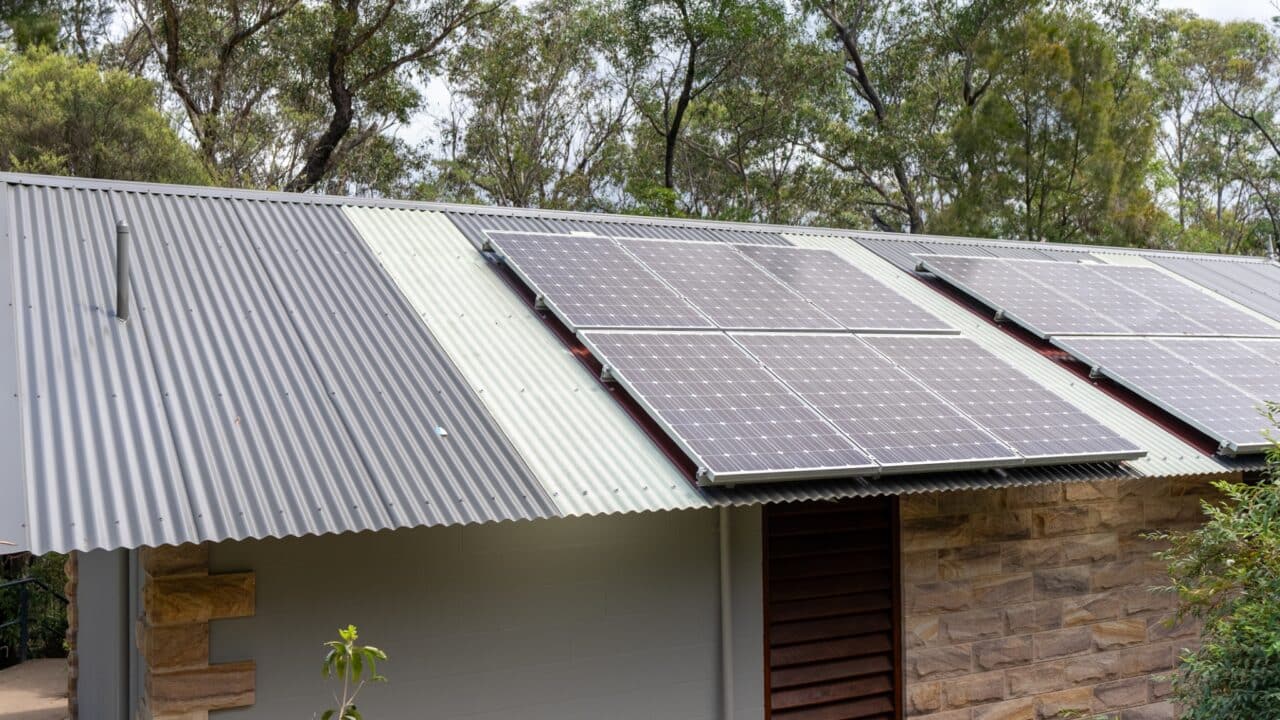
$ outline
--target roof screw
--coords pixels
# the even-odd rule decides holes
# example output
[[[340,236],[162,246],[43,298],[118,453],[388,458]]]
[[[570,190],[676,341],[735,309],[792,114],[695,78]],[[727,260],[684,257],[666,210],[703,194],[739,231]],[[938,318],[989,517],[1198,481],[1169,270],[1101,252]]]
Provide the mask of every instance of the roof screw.
[[[129,256],[130,230],[126,222],[122,220],[116,223],[116,281],[117,285],[116,310],[116,316],[122,322],[127,321],[129,314],[129,308],[130,294],[128,281],[129,269]]]

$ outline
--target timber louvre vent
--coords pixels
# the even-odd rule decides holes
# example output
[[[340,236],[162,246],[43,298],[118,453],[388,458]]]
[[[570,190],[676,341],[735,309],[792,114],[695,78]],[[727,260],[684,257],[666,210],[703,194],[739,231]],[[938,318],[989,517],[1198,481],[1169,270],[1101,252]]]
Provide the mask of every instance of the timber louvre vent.
[[[835,502],[768,505],[765,515],[765,601],[766,697],[767,717],[777,720],[885,720],[902,717],[901,651],[897,499],[882,497]]]

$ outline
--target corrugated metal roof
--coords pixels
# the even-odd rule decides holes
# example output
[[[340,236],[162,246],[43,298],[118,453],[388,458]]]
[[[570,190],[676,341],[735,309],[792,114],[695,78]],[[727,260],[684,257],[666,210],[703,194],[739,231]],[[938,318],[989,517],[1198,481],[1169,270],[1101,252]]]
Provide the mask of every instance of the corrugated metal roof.
[[[4,491],[26,502],[0,503],[0,539],[16,539],[36,550],[151,545],[184,541],[806,500],[1152,475],[1219,475],[1258,465],[1204,455],[857,244],[856,237],[936,251],[950,240],[787,228],[178,187],[0,174],[1,290],[15,302],[0,321],[0,336],[19,352],[0,356],[0,389],[14,388],[0,407],[0,456],[12,458]],[[1152,453],[1131,465],[1070,466],[925,476],[699,489],[542,321],[466,237],[491,224],[512,229],[645,236],[652,233],[688,239],[810,245],[835,250],[1032,374]],[[123,325],[113,318],[113,223],[125,217],[135,226],[134,319]],[[1078,251],[1000,242],[1030,254]],[[994,253],[978,240],[958,241]]]
[[[551,501],[337,207],[17,185],[7,187],[15,264],[20,395],[25,488],[29,527],[15,540],[37,552],[543,517],[555,512]],[[136,309],[127,324],[114,318],[114,224],[125,218],[133,228],[132,285]]]

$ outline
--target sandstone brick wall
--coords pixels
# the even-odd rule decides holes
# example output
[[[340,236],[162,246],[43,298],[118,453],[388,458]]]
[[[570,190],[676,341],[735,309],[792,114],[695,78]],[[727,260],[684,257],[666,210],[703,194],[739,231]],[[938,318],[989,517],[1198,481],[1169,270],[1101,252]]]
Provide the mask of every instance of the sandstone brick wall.
[[[1152,529],[1191,527],[1199,521],[1199,501],[1211,490],[1207,479],[1133,480],[907,496],[901,500],[906,715],[934,720],[1005,720],[1102,717],[1120,720],[1155,720],[1175,717],[1167,679],[1180,650],[1195,640],[1194,626],[1169,627],[1172,597],[1150,592],[1151,585],[1167,584],[1161,565],[1150,557],[1157,546],[1142,535]]]

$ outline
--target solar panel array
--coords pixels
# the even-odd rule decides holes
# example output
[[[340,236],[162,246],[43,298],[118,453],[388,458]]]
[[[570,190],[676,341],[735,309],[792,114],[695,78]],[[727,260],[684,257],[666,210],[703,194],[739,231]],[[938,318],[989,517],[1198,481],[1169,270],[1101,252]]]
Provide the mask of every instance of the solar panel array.
[[[1052,341],[1079,359],[1220,443],[1223,453],[1259,453],[1268,447],[1261,434],[1268,423],[1258,409],[1264,402],[1280,400],[1280,339],[1280,328],[1161,270],[1150,267],[1012,260],[1008,258],[920,256],[925,269],[997,309],[1006,318]],[[1258,263],[1259,278],[1267,266]]]
[[[818,250],[655,239],[490,231],[488,246],[582,342],[607,372],[697,464],[702,481],[720,483],[847,476],[1073,461],[1118,460],[1140,456],[1143,452],[972,343],[960,339],[948,325],[834,253]],[[894,356],[908,347],[941,366],[911,367],[922,358]],[[958,386],[1001,387],[1002,401]]]

